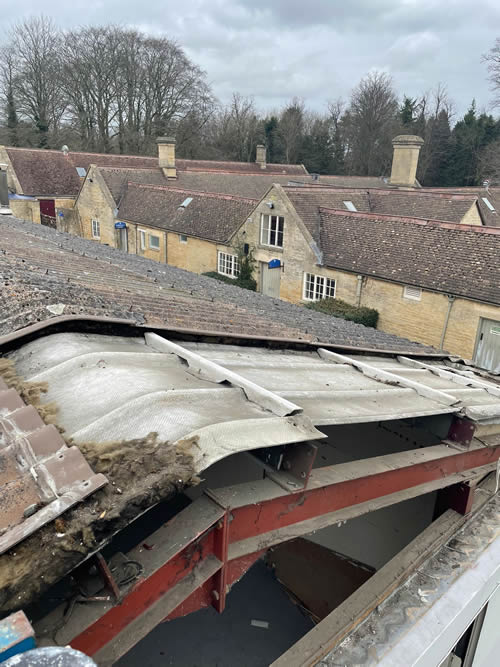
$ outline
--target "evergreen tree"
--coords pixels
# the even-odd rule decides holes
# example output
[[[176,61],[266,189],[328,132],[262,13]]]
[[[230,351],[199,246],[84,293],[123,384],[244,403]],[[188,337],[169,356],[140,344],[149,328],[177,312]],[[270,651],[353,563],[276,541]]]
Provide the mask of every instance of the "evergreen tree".
[[[416,114],[418,106],[416,99],[412,99],[405,95],[401,106],[399,112],[401,123],[405,129],[412,129],[416,121]]]
[[[491,115],[483,113],[477,117],[475,99],[462,120],[455,125],[451,137],[451,148],[448,165],[445,176],[446,185],[453,186],[475,186],[480,184],[482,179],[481,156],[487,146],[500,136],[500,128]]]

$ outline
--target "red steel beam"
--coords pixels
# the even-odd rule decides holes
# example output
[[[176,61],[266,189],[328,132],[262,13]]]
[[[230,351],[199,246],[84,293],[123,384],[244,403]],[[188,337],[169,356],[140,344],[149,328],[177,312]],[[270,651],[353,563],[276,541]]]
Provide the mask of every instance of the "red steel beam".
[[[121,603],[113,607],[76,637],[71,640],[72,647],[85,653],[90,656],[94,655],[129,625],[134,620],[143,613],[190,573],[206,556],[214,552],[215,531],[211,530],[165,563],[149,577],[139,580],[129,593],[124,596]]]
[[[320,477],[327,478],[330,472],[335,473],[336,466],[316,469],[311,476],[309,488],[275,498],[231,509],[232,519],[229,528],[229,540],[230,544],[315,517],[326,514],[436,480],[446,478],[455,473],[462,472],[492,463],[500,459],[500,446],[495,447],[484,447],[410,465],[365,476],[361,478],[350,479],[315,488],[311,488],[315,481],[319,483]]]
[[[250,494],[246,484],[210,492],[210,499],[203,495],[166,525],[165,543],[177,539],[180,529],[188,543],[123,595],[122,603],[111,608],[79,634],[65,642],[91,656],[120,639],[129,624],[135,622],[178,585],[196,572],[209,556],[217,558],[221,568],[204,580],[165,616],[169,620],[215,603],[220,612],[224,608],[225,596],[231,584],[238,580],[264,551],[265,540],[249,540],[249,551],[239,550],[237,558],[230,558],[230,545],[259,536],[265,537],[266,533],[369,501],[434,482],[444,487],[454,482],[458,473],[491,467],[500,457],[500,446],[485,447],[473,443],[469,450],[463,451],[442,445],[312,470],[308,488],[289,493],[267,478],[251,484]],[[198,532],[190,527],[199,515],[202,508],[209,518],[203,524],[203,515],[198,522]],[[169,525],[174,531],[169,539]],[[218,518],[213,520],[214,507]],[[368,510],[360,509],[360,515]],[[225,513],[221,506],[227,505]]]
[[[209,580],[182,602],[172,613],[168,615],[165,621],[172,620],[179,617],[185,616],[213,604],[213,591],[218,582],[217,577],[219,573]],[[232,560],[227,563],[226,573],[226,584],[229,588],[241,578],[266,550],[265,549]]]

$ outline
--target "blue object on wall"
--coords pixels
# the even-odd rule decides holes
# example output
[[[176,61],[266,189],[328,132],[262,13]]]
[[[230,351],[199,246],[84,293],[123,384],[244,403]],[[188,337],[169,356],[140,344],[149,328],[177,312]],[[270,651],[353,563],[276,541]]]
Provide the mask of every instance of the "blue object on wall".
[[[278,268],[282,267],[281,266],[281,262],[280,259],[273,259],[269,261],[268,266],[269,269]]]
[[[126,223],[122,222],[116,222],[114,226],[115,226],[115,229],[122,229],[126,228]]]

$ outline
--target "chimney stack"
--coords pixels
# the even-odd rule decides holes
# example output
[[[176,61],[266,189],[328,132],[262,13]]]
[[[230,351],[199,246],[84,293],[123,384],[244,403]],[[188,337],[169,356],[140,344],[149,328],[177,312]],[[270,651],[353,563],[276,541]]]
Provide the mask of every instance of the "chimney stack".
[[[261,169],[266,169],[266,148],[264,145],[260,144],[256,146],[256,163],[259,164]]]
[[[424,140],[420,137],[415,135],[399,135],[394,138],[392,142],[394,149],[391,175],[390,180],[391,185],[406,187],[416,187],[416,175],[420,150],[422,145],[424,144]]]
[[[158,150],[159,166],[163,171],[164,175],[168,178],[176,178],[175,147],[175,138],[169,137],[157,137]]]
[[[8,188],[7,177],[7,164],[0,164],[0,215],[12,215],[12,212],[9,206]]]

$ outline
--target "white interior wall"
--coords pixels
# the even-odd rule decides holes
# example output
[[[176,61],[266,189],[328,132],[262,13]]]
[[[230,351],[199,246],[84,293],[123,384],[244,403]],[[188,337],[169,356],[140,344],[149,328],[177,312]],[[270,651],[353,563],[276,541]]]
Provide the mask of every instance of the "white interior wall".
[[[339,527],[335,525],[312,534],[307,537],[317,543],[378,569],[414,538],[431,522],[434,509],[435,492],[367,514],[351,520]],[[424,444],[429,444],[430,436],[425,431],[410,428],[394,422],[385,422],[382,426],[368,424],[328,427],[320,427],[329,439],[318,442],[319,449],[316,461],[317,467],[357,460],[412,449]],[[234,454],[204,471],[202,484],[188,490],[187,495],[192,499],[199,497],[205,488],[215,488],[261,479],[263,475],[263,468],[248,454]]]

